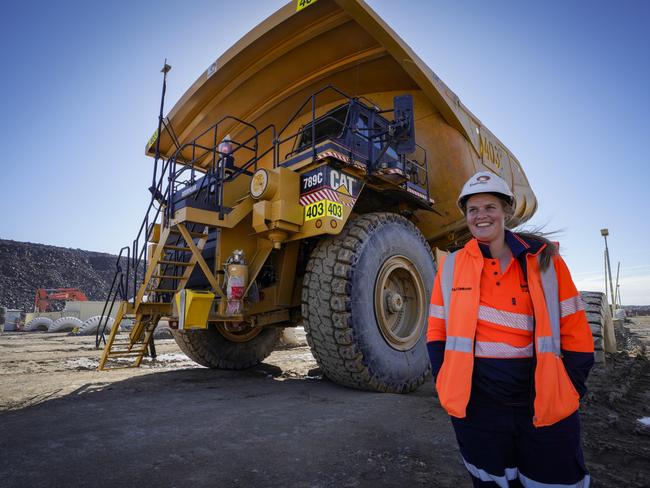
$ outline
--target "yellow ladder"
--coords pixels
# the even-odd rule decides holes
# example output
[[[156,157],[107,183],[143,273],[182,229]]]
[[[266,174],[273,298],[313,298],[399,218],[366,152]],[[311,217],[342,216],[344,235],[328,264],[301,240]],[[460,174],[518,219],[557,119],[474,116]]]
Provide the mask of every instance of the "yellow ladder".
[[[199,265],[208,278],[212,286],[218,288],[216,279],[210,270],[201,253],[207,241],[209,229],[206,225],[203,232],[190,232],[182,222],[164,228],[150,258],[143,282],[137,293],[133,305],[126,300],[121,303],[99,363],[99,370],[139,367],[152,341],[155,328],[160,318],[171,314],[173,296],[185,287],[196,265]],[[136,318],[127,340],[116,340],[121,321],[128,316]],[[169,237],[177,235],[176,243]],[[174,272],[169,274],[167,268],[171,267]],[[187,262],[182,258],[190,254]],[[170,282],[177,283],[172,288]]]

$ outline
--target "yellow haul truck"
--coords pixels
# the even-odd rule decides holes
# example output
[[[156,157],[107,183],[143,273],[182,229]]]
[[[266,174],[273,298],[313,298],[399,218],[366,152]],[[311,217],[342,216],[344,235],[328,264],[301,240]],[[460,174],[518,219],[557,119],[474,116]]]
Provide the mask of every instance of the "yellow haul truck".
[[[424,382],[430,367],[425,344],[428,305],[436,268],[434,254],[460,242],[467,235],[455,199],[464,181],[477,170],[490,170],[509,182],[518,201],[513,224],[527,220],[536,210],[536,199],[516,157],[462,104],[458,98],[362,0],[320,0],[312,2],[291,2],[253,29],[207,68],[164,118],[146,147],[146,152],[155,158],[151,203],[136,241],[122,252],[130,257],[128,269],[118,269],[107,308],[116,307],[116,323],[128,316],[136,322],[128,338],[119,343],[116,326],[107,340],[99,368],[124,365],[127,357],[137,366],[150,346],[153,330],[161,318],[168,320],[180,348],[197,363],[211,368],[238,369],[255,366],[272,352],[284,327],[304,326],[312,352],[325,375],[338,383],[356,388],[393,392],[411,392]]]

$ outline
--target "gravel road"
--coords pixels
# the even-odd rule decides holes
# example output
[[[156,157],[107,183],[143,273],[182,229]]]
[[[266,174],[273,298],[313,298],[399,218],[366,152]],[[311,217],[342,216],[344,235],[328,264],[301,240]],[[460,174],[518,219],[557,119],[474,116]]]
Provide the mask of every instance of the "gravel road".
[[[278,349],[258,368],[242,372],[215,371],[199,367],[185,357],[171,340],[157,341],[158,358],[137,369],[96,372],[99,355],[92,338],[43,333],[1,333],[0,344],[0,487],[107,487],[144,485],[158,487],[354,487],[471,486],[460,460],[448,418],[439,405],[430,383],[409,395],[367,393],[340,387],[321,377],[306,344]],[[650,416],[650,364],[642,341],[647,341],[650,318],[638,318],[621,336],[627,350],[609,358],[608,364],[590,377],[591,390],[582,410],[586,456],[596,486],[650,487],[650,436],[638,427],[637,417]]]

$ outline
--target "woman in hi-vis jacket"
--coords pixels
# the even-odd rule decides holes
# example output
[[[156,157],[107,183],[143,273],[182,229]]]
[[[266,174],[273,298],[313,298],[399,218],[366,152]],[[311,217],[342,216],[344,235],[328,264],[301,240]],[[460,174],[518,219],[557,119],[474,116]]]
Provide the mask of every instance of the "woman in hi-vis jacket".
[[[510,232],[504,225],[516,208],[513,194],[505,181],[493,173],[480,172],[469,178],[457,200],[473,238],[461,249],[446,256],[438,270],[432,295],[428,322],[427,343],[439,400],[451,417],[463,460],[475,487],[589,487],[589,479],[583,460],[578,412],[579,400],[586,390],[585,381],[594,361],[592,336],[580,297],[566,265],[552,243],[537,235]]]

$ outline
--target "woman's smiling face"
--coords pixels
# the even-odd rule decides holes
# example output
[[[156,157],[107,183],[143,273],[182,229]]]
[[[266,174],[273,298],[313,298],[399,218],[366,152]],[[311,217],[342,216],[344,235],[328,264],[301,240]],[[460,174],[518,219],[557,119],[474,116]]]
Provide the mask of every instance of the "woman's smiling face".
[[[481,193],[470,196],[466,203],[466,221],[471,234],[477,239],[484,242],[491,242],[504,235],[506,214],[501,199],[494,195],[486,193]]]

